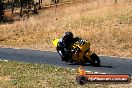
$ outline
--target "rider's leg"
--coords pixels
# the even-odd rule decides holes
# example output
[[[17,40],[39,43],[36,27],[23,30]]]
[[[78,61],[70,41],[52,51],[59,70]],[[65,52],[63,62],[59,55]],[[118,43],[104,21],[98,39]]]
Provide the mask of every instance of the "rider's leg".
[[[68,57],[67,53],[63,50],[58,50],[57,52],[60,54],[62,61],[68,61]]]

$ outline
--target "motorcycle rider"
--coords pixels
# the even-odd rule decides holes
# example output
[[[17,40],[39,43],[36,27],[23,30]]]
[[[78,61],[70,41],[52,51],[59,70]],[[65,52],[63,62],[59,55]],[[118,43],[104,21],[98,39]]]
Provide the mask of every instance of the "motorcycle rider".
[[[62,55],[60,55],[62,59],[62,61],[67,61],[71,60],[70,57],[72,56],[72,52],[73,52],[70,46],[74,43],[80,39],[78,37],[74,38],[73,35],[73,33],[71,32],[66,32],[62,35],[64,36],[59,40],[57,48],[57,51],[61,53],[58,53]]]

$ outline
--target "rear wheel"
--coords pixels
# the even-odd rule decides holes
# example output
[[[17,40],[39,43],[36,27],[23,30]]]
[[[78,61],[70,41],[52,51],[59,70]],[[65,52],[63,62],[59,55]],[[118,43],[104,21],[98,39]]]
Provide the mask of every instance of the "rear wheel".
[[[91,58],[90,63],[94,66],[100,66],[100,60],[98,56],[94,53],[95,54],[93,54],[89,57]]]

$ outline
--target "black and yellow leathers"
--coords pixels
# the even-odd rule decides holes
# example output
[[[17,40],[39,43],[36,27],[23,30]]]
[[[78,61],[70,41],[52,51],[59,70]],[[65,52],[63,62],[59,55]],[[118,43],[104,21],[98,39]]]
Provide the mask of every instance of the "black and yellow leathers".
[[[71,56],[72,62],[80,63],[83,64],[90,63],[94,66],[100,66],[100,60],[98,56],[93,52],[90,50],[90,42],[89,42],[86,40],[80,39],[80,40],[76,42],[70,46],[71,48],[71,53],[73,51],[74,52]],[[52,41],[53,45],[57,47],[58,45],[59,39],[53,39]]]

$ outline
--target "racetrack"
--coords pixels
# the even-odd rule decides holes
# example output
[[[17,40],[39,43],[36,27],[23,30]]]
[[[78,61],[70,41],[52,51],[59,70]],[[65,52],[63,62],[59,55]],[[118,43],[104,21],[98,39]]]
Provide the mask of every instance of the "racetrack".
[[[30,50],[25,49],[21,49],[5,48],[0,48],[0,59],[3,60],[11,60],[27,62],[32,63],[36,63],[47,64],[51,65],[64,67],[71,68],[78,68],[79,66],[80,65],[76,65],[68,63],[62,62],[60,57],[57,52],[49,51]],[[84,66],[85,69],[89,71],[103,73],[117,73],[130,74],[132,77],[132,59],[123,58],[113,57],[104,56],[100,56],[101,63],[101,67],[94,67],[89,64],[86,66]]]

